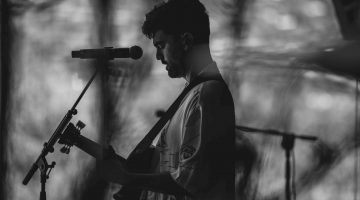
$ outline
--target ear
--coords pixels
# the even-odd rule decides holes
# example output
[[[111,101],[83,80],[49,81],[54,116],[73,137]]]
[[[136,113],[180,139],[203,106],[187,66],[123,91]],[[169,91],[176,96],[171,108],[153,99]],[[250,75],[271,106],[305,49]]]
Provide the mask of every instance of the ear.
[[[183,49],[187,51],[189,49],[194,45],[194,37],[192,33],[186,32],[182,34],[181,38]]]

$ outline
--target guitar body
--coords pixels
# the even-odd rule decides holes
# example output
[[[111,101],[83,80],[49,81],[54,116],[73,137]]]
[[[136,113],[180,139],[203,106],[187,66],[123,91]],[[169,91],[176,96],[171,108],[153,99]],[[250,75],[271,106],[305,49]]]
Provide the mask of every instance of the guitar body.
[[[152,158],[156,155],[154,148],[149,148],[152,142],[167,122],[175,113],[186,95],[192,88],[201,83],[207,81],[212,80],[216,80],[224,82],[220,75],[220,77],[204,78],[198,77],[193,81],[183,90],[179,96],[155,125],[138,145],[136,150],[140,149],[143,151],[137,152],[132,152],[129,157],[126,161],[127,168],[130,172],[139,173],[151,173],[154,167],[151,161],[156,160]],[[70,146],[74,145],[85,151],[87,153],[97,158],[102,156],[102,147],[99,147],[99,145],[92,141],[80,135],[80,130],[86,125],[79,121],[76,127],[71,123],[70,123],[61,136],[59,143],[61,144],[65,144],[65,148],[64,152],[68,154]],[[113,196],[115,200],[139,200],[141,193],[143,189],[140,188],[135,185],[124,185],[121,190]],[[117,156],[123,161],[125,159],[119,156]],[[94,148],[89,148],[90,145]]]
[[[154,153],[155,149],[153,148],[149,148],[139,153],[131,154],[131,155],[127,160],[127,169],[132,172],[137,173],[151,173],[153,167],[152,166],[152,160]],[[134,185],[125,185],[116,193],[112,197],[116,200],[139,200],[141,194],[143,190],[142,188],[139,188]]]

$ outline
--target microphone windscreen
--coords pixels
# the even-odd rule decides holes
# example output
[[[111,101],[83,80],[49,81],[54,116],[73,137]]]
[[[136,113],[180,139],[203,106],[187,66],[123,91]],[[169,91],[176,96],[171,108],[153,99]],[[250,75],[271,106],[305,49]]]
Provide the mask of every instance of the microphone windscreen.
[[[139,59],[141,56],[142,58],[143,52],[142,50],[141,47],[137,46],[133,46],[129,48],[130,57],[133,59]]]

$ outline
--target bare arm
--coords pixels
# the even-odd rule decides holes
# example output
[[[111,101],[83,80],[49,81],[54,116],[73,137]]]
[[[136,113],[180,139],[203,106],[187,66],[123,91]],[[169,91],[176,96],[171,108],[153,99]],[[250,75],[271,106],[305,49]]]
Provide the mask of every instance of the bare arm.
[[[99,144],[81,135],[72,135],[71,139],[74,145],[90,155],[97,159],[97,167],[103,178],[111,182],[117,183],[123,185],[127,185],[157,192],[172,194],[177,195],[190,195],[187,191],[175,182],[169,173],[135,173],[131,172],[131,169],[127,169],[126,164],[126,159],[116,154],[111,147],[107,149],[103,147]]]

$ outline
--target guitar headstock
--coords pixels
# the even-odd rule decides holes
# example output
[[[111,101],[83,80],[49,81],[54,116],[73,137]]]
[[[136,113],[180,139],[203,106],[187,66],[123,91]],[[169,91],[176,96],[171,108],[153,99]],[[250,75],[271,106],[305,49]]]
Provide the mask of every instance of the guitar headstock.
[[[71,146],[72,147],[77,142],[77,138],[79,137],[81,129],[83,129],[85,126],[84,122],[78,121],[75,127],[73,123],[69,123],[65,130],[60,137],[59,141],[57,142],[60,144],[64,144],[60,151],[63,153],[69,154]]]

